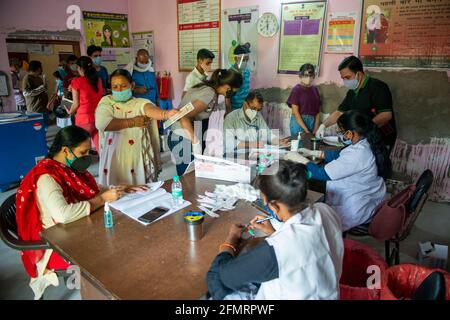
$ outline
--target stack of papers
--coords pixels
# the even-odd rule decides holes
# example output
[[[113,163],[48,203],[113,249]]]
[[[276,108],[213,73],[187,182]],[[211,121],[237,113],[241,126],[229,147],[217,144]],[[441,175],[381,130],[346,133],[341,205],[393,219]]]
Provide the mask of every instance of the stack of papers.
[[[184,200],[182,204],[178,206],[174,206],[172,200],[172,195],[165,190],[161,188],[163,182],[159,181],[154,183],[146,184],[150,189],[144,192],[139,192],[128,194],[118,200],[111,203],[110,206],[122,212],[126,215],[144,225],[150,224],[138,220],[139,217],[156,207],[163,207],[169,209],[169,210],[166,214],[155,220],[152,223],[157,221],[190,205],[189,201]]]

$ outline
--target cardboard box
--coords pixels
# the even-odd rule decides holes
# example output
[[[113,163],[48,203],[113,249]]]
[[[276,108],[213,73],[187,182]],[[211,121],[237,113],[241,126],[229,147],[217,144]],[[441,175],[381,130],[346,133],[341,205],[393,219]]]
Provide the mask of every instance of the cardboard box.
[[[430,268],[438,268],[446,270],[447,266],[448,250],[448,246],[436,244],[431,242],[423,242],[419,243],[418,254],[418,259],[420,264]]]
[[[201,155],[194,155],[195,157],[194,161],[196,177],[214,179],[228,181],[232,182],[249,183],[253,180],[256,175],[256,161],[246,161],[240,160],[232,161],[219,158]]]

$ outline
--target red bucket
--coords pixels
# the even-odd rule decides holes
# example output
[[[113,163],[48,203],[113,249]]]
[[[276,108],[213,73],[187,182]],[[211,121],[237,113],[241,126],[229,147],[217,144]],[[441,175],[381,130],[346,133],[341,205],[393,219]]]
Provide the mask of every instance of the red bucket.
[[[411,299],[416,290],[427,277],[434,271],[438,271],[444,274],[446,286],[446,300],[450,300],[450,273],[440,269],[432,269],[420,265],[410,264],[401,264],[389,268],[383,275],[382,280],[381,295],[380,299],[385,300]]]
[[[344,239],[344,253],[342,274],[340,280],[340,300],[380,300],[380,289],[369,289],[367,286],[367,279],[374,273],[368,272],[368,267],[374,265],[379,267],[381,272],[380,279],[387,268],[387,264],[383,258],[374,250],[370,247],[362,243],[348,239]]]

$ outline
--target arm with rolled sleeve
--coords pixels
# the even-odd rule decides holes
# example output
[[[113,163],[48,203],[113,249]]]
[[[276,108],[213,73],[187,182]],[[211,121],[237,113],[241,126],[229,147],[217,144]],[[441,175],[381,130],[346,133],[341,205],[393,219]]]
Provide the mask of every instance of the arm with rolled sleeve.
[[[55,223],[61,223],[66,224],[80,219],[89,215],[91,207],[89,201],[82,201],[72,204],[68,204],[63,194],[63,191],[60,185],[48,174],[43,174],[38,180],[36,194],[39,205],[42,209],[42,215],[50,215],[52,219]]]
[[[207,278],[208,290],[214,300],[218,300],[223,299],[226,295],[239,290],[248,283],[259,284],[278,278],[279,274],[278,264],[274,248],[267,243],[267,241],[262,241],[260,244],[250,251],[242,254],[235,258],[229,252],[221,252],[214,260],[207,274]]]

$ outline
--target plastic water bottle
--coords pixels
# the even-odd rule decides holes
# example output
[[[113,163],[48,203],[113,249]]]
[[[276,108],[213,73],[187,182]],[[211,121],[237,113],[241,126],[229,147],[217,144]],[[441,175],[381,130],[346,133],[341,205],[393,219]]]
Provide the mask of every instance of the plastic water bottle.
[[[112,228],[113,226],[113,219],[112,212],[109,207],[109,203],[107,202],[105,202],[104,209],[104,222],[105,228]]]
[[[174,176],[173,179],[172,186],[171,184],[171,189],[173,204],[174,206],[178,206],[182,205],[183,201],[183,198],[182,185],[179,179],[179,176]]]

